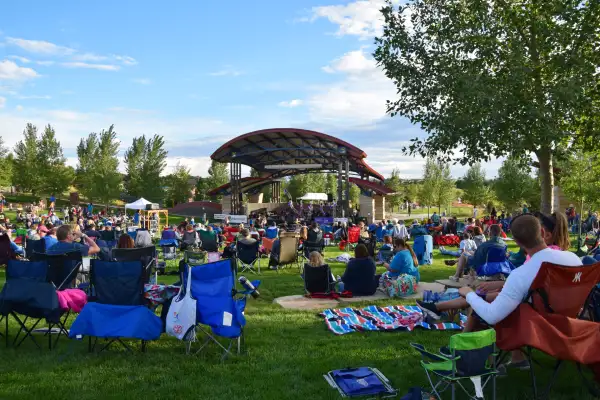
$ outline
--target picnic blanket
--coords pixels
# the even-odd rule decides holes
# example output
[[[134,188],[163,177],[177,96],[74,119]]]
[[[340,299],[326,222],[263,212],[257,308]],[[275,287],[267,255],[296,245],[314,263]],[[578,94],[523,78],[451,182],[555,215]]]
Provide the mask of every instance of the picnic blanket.
[[[433,238],[434,245],[441,246],[459,246],[460,242],[460,238],[458,236],[454,235],[434,235]]]
[[[461,314],[461,325],[451,322],[429,323],[424,320],[424,314],[418,306],[394,306],[380,307],[372,305],[361,309],[350,308],[336,309],[326,309],[320,315],[324,317],[327,328],[335,334],[340,335],[361,331],[388,331],[399,330],[412,331],[418,327],[429,330],[462,330],[462,326],[466,321],[466,317]]]

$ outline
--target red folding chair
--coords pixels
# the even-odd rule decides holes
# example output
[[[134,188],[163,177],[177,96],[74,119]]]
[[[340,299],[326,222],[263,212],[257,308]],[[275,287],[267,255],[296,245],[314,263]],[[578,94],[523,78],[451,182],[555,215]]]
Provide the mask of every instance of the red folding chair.
[[[598,395],[598,391],[583,375],[580,365],[588,365],[594,370],[596,380],[600,382],[600,351],[590,351],[590,348],[596,349],[600,340],[600,331],[598,323],[582,320],[583,313],[588,309],[587,305],[593,289],[600,281],[600,263],[578,267],[568,267],[547,263],[543,263],[530,289],[527,299],[510,315],[495,326],[498,347],[505,352],[523,349],[529,360],[534,398],[539,398],[534,367],[533,348],[551,356],[557,360],[550,381],[541,397],[548,396],[561,366],[566,361],[576,362],[584,382],[593,395]]]
[[[348,248],[354,248],[358,244],[360,237],[361,231],[359,227],[356,226],[348,228],[348,240],[346,246]]]

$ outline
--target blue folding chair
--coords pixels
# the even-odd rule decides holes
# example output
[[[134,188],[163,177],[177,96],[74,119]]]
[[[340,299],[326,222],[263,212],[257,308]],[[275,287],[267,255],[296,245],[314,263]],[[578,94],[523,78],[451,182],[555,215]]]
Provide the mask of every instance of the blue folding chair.
[[[420,265],[429,264],[433,264],[433,240],[432,236],[428,235],[422,235],[424,236],[419,236],[414,239],[414,244],[413,249]]]
[[[108,341],[99,351],[107,350],[115,342],[121,344],[128,352],[133,350],[121,339],[136,339],[141,340],[141,350],[145,353],[147,341],[159,339],[163,326],[160,318],[146,306],[143,295],[145,268],[141,261],[111,262],[93,259],[90,266],[90,288],[92,296],[72,325],[68,337],[79,339],[85,336],[89,336],[89,352],[94,351],[99,337]],[[92,337],[96,338],[92,345]]]
[[[197,340],[199,334],[204,335],[205,339],[203,343],[195,353],[200,352],[212,342],[219,346],[223,350],[222,361],[231,353],[233,343],[237,343],[237,354],[240,354],[243,343],[243,333],[246,320],[243,313],[245,309],[247,294],[257,295],[255,291],[250,290],[236,291],[235,275],[236,263],[231,258],[215,262],[191,267],[191,292],[193,298],[197,300],[196,327],[192,334],[185,338],[186,342],[186,350],[189,355],[192,351],[192,343]],[[187,286],[187,269],[191,266],[186,265],[182,278],[182,291]],[[256,288],[260,285],[260,281],[253,281],[252,285]],[[217,337],[230,341],[224,345]]]
[[[55,285],[48,280],[48,265],[46,261],[31,262],[16,260],[9,260],[6,272],[6,282],[0,293],[0,314],[5,321],[5,334],[6,346],[9,346],[8,319],[11,315],[20,327],[12,343],[13,347],[18,347],[29,337],[38,349],[42,349],[32,334],[41,321],[45,320],[51,325],[58,325],[64,331],[64,323],[59,318],[64,314],[59,305]],[[26,324],[30,318],[35,320],[32,327],[28,328]],[[52,347],[52,337],[48,334],[50,350]],[[19,315],[26,316],[23,320]]]
[[[475,270],[478,276],[482,277],[486,277],[501,274],[508,276],[515,268],[507,256],[507,247],[489,247],[486,256],[486,262],[482,265],[476,266]]]

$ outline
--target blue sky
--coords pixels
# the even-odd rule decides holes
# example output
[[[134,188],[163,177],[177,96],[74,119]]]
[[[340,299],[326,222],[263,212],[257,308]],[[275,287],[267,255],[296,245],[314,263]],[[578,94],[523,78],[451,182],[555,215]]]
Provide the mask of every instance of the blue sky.
[[[167,2],[134,0],[126,1],[107,0],[99,2],[57,0],[52,2],[22,0],[4,4],[0,16],[0,134],[10,147],[17,142],[26,122],[33,122],[41,128],[48,123],[54,125],[71,166],[76,164],[75,148],[80,138],[114,124],[124,151],[134,136],[160,134],[166,137],[169,153],[169,169],[180,162],[189,166],[194,174],[205,176],[211,153],[228,139],[256,129],[279,127],[298,127],[318,130],[347,140],[366,151],[371,165],[386,176],[396,166],[404,177],[418,177],[422,171],[423,160],[402,155],[401,147],[409,139],[423,133],[402,118],[391,119],[385,115],[385,100],[395,97],[395,89],[372,61],[373,39],[381,27],[378,11],[384,1],[296,0],[217,1],[213,0]],[[486,164],[489,176],[494,176],[499,165],[499,161]],[[452,174],[461,176],[465,167],[455,167]]]

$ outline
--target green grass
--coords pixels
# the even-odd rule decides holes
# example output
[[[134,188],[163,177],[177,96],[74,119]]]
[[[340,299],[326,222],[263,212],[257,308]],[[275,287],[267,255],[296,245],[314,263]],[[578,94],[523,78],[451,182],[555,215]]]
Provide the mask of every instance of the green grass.
[[[0,399],[136,399],[147,398],[242,399],[336,399],[340,396],[326,384],[322,375],[330,370],[352,366],[371,366],[379,368],[403,394],[412,386],[427,386],[425,375],[419,365],[419,357],[409,346],[409,342],[418,342],[433,350],[447,344],[452,332],[433,331],[356,333],[338,337],[329,332],[315,311],[299,311],[285,310],[272,303],[275,297],[303,293],[303,285],[296,268],[277,273],[266,269],[262,272],[261,298],[248,301],[246,337],[247,353],[221,363],[214,347],[204,356],[185,356],[182,343],[164,334],[160,340],[150,344],[147,354],[130,354],[114,349],[99,355],[87,353],[86,343],[62,339],[55,350],[37,350],[28,340],[18,349],[6,349],[0,341]],[[498,393],[500,399],[515,399],[530,395],[528,372],[511,371],[509,377],[499,381]],[[572,365],[561,372],[552,399],[588,398]],[[443,258],[436,252],[434,265],[420,267],[422,279],[426,281],[448,277],[454,269],[443,264]],[[334,274],[341,274],[345,266],[334,262],[332,266]],[[384,300],[375,304],[384,305],[407,303],[399,300]],[[175,280],[175,276],[164,276],[160,280],[169,284]],[[335,256],[340,251],[328,250],[327,257]],[[11,322],[10,331],[14,335],[17,326]],[[0,283],[4,281],[4,271],[0,271]],[[544,374],[541,382],[546,382],[550,374]]]

